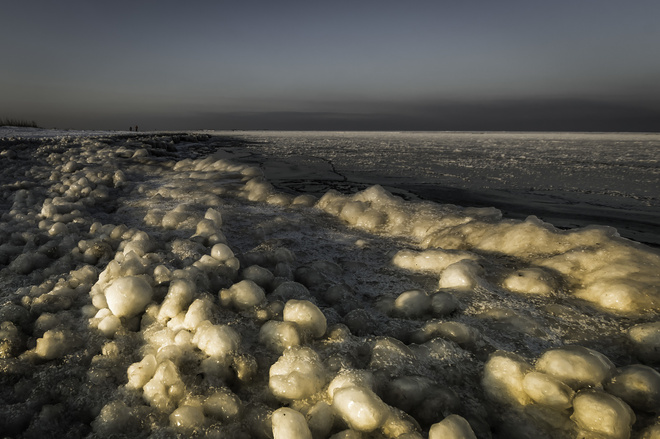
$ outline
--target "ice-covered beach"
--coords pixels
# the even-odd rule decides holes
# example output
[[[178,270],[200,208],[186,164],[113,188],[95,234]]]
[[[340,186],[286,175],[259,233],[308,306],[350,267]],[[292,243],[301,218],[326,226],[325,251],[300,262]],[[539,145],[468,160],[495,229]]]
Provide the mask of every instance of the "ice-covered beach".
[[[451,149],[430,151],[424,134],[292,134],[196,132],[188,133],[81,133],[0,128],[0,435],[11,437],[106,437],[417,438],[660,438],[660,253],[658,249],[658,135],[553,135],[455,134]],[[584,224],[606,214],[610,225],[626,227],[626,210],[631,220],[627,236],[652,245],[621,237],[613,227]],[[600,150],[598,160],[576,160],[586,141]],[[524,206],[536,207],[544,220],[558,219],[562,230],[533,216],[524,219]],[[504,215],[488,203],[489,198],[505,201],[515,215]],[[435,157],[411,168],[405,154]],[[359,147],[360,136],[381,149]],[[524,155],[527,135],[534,146]],[[566,187],[549,186],[547,181],[561,181]],[[477,169],[468,179],[460,170]]]

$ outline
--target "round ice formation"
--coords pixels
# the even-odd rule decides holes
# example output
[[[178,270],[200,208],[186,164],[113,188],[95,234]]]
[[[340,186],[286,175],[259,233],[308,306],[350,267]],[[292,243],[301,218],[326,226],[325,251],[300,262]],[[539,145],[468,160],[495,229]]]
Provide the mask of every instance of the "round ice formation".
[[[237,350],[240,344],[240,337],[238,333],[228,326],[222,325],[214,325],[207,321],[207,323],[203,323],[198,326],[192,342],[208,356],[222,358]]]
[[[429,431],[429,439],[476,439],[476,436],[467,420],[460,416],[455,414],[453,415],[449,415],[440,422],[432,425]]]
[[[177,403],[185,395],[185,386],[180,376],[179,371],[175,364],[171,360],[166,360],[159,364],[153,377],[143,387],[143,394],[145,399],[149,404],[158,409],[164,411],[172,411]]]
[[[204,412],[206,415],[225,422],[230,422],[238,418],[241,414],[243,410],[241,399],[235,394],[228,389],[223,388],[210,395],[203,403]]]
[[[130,276],[126,276],[115,280],[105,291],[105,295],[109,308],[115,316],[122,317],[132,317],[142,312],[151,300],[152,296],[152,289],[148,282],[142,277]]]
[[[660,362],[660,322],[652,322],[650,323],[645,323],[632,326],[628,331],[628,336],[632,342],[638,356],[643,360],[651,363]]]
[[[431,296],[431,308],[434,315],[441,316],[447,315],[452,313],[458,308],[459,304],[456,298],[450,294],[442,292],[438,292]]]
[[[570,387],[558,380],[548,375],[537,372],[531,372],[524,376],[522,383],[524,391],[537,403],[559,410],[569,409],[572,405],[572,400],[575,393]]]
[[[267,288],[271,283],[275,277],[272,272],[267,269],[257,265],[253,265],[244,269],[242,273],[242,277],[247,280],[251,280],[258,285],[263,288]]]
[[[131,430],[137,426],[137,421],[134,416],[131,409],[122,401],[112,401],[104,406],[98,416],[93,423],[94,432],[103,436],[111,436],[117,434],[124,433]]]
[[[347,387],[353,387],[355,386],[372,390],[375,385],[375,378],[371,372],[367,370],[342,369],[333,379],[328,386],[327,391],[328,395],[331,399],[334,397],[334,393],[339,389]]]
[[[254,282],[250,280],[243,280],[227,289],[219,291],[221,303],[226,306],[230,304],[240,310],[247,310],[265,302],[265,294],[262,288]]]
[[[311,432],[313,437],[328,437],[334,424],[335,416],[333,409],[326,401],[319,401],[307,411],[306,416],[307,424]]]
[[[67,337],[63,331],[54,329],[52,329],[45,332],[42,338],[37,339],[35,353],[41,358],[45,360],[51,360],[63,356],[64,354],[70,346],[70,340],[67,340]]]
[[[621,368],[606,387],[608,392],[620,398],[634,408],[640,410],[651,412],[656,412],[660,411],[660,373],[654,369],[650,367],[642,365],[632,365]]]
[[[234,257],[233,251],[225,244],[221,243],[214,245],[211,250],[211,256],[219,261],[224,262]]]
[[[305,300],[295,300],[293,299],[286,302],[283,312],[283,321],[295,322],[301,329],[301,330],[310,334],[316,338],[323,336],[326,332],[327,326],[326,318],[322,311],[314,304]]]
[[[443,271],[439,281],[439,288],[450,288],[464,290],[470,290],[477,286],[479,282],[481,274],[483,270],[479,264],[472,260],[464,260],[452,264]]]
[[[202,407],[194,405],[182,405],[170,414],[169,418],[171,426],[190,431],[194,430],[194,429],[203,427],[204,421],[205,419]]]
[[[615,368],[611,361],[603,355],[593,350],[580,346],[566,346],[561,348],[553,349],[546,351],[538,360],[536,364],[536,369],[549,375],[567,384],[576,390],[587,386],[597,386],[602,384],[604,380],[609,379],[614,372]]]
[[[204,299],[196,299],[190,306],[187,311],[184,318],[183,324],[184,328],[191,331],[195,330],[199,326],[210,318],[211,303]]]
[[[573,414],[571,418],[577,425],[580,429],[614,439],[626,439],[630,437],[631,430],[631,426],[635,421],[635,415],[629,406],[620,399],[604,392],[588,390],[577,394],[573,402]]]
[[[284,322],[273,320],[269,320],[261,328],[259,334],[259,340],[269,348],[277,352],[282,352],[288,348],[294,346],[299,346],[301,341],[296,323],[290,322]]]
[[[528,268],[519,270],[506,278],[503,283],[503,286],[509,290],[514,292],[526,294],[541,295],[548,295],[552,293],[554,289],[552,279],[548,273],[544,270],[539,268]]]
[[[385,421],[389,414],[389,407],[384,403],[380,399],[375,393],[363,387],[351,386],[335,390],[332,405],[336,413],[354,430],[362,432],[370,432],[379,428]]]
[[[532,401],[523,388],[523,380],[526,374],[531,370],[531,366],[521,357],[513,353],[508,352],[498,351],[491,355],[484,367],[482,383],[485,391],[492,399],[511,404],[527,405]]]
[[[299,412],[290,408],[283,407],[274,411],[272,415],[272,431],[274,439],[311,439],[312,437],[311,433],[304,416]]]
[[[398,314],[405,317],[413,318],[422,316],[430,310],[431,299],[423,290],[412,290],[401,293],[394,302],[394,311]]]
[[[325,383],[325,371],[322,363],[317,353],[312,349],[305,347],[293,347],[286,350],[280,358],[271,367],[269,371],[269,387],[272,393],[277,397],[290,400],[303,399],[308,397],[320,391]]]

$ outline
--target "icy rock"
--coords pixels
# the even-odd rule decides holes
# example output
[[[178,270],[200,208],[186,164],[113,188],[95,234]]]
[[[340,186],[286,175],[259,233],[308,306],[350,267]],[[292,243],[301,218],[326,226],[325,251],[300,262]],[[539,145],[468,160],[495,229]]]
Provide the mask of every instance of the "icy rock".
[[[134,416],[132,411],[123,401],[112,401],[104,406],[96,419],[92,422],[92,426],[95,433],[106,437],[130,431],[137,427],[137,421]]]
[[[166,296],[160,308],[158,318],[159,321],[163,322],[174,317],[183,311],[191,302],[196,291],[195,285],[192,281],[185,279],[176,279],[171,282]]]
[[[126,276],[115,280],[105,291],[105,295],[109,308],[115,316],[130,318],[144,311],[147,304],[151,301],[152,295],[152,289],[148,282],[142,277],[130,276]]]
[[[225,325],[214,325],[207,321],[199,325],[193,339],[193,343],[203,352],[207,355],[213,357],[223,358],[227,356],[238,349],[240,344],[240,336],[235,330]]]
[[[290,408],[283,407],[274,411],[272,415],[272,431],[274,439],[311,439],[312,437],[311,433],[304,416],[299,412]]]
[[[633,344],[636,354],[643,360],[650,363],[660,363],[660,322],[652,322],[635,325],[628,329],[628,336]]]
[[[240,310],[247,310],[265,302],[265,294],[263,289],[253,281],[249,280],[244,280],[233,285],[228,289],[221,290],[219,293],[221,303],[226,306],[231,305]]]
[[[522,383],[524,391],[537,403],[550,407],[557,410],[563,410],[571,407],[573,398],[575,393],[570,387],[558,380],[546,374],[538,372],[529,372],[524,378]]]
[[[591,390],[587,390],[578,393],[575,397],[573,403],[573,414],[571,418],[577,425],[581,429],[591,433],[602,435],[603,437],[615,439],[629,439],[631,432],[631,427],[636,419],[632,409],[624,402],[620,399],[612,395],[603,392]]]
[[[286,350],[283,354],[271,367],[269,371],[269,387],[272,393],[277,397],[290,400],[303,399],[309,397],[321,390],[326,380],[325,371],[322,363],[317,353],[309,347],[293,347]]]
[[[348,425],[353,430],[364,432],[370,432],[375,430],[382,426],[389,414],[389,407],[384,403],[380,399],[377,395],[370,390],[363,387],[353,386],[342,388],[335,390],[333,399],[332,406],[335,411]]]
[[[476,436],[469,423],[469,422],[459,415],[451,414],[438,423],[432,425],[429,431],[429,439],[476,439]]]
[[[507,289],[511,291],[524,294],[541,295],[548,295],[552,293],[554,289],[554,282],[552,278],[545,270],[538,268],[528,268],[519,270],[506,278],[503,283],[503,286]]]
[[[47,360],[51,360],[57,358],[62,357],[70,347],[71,342],[62,330],[52,329],[45,332],[42,338],[37,339],[35,351],[36,355],[42,359]]]
[[[224,422],[230,422],[239,418],[243,410],[242,402],[239,397],[228,389],[223,388],[210,395],[203,403],[204,413],[209,416]]]
[[[222,214],[218,211],[216,209],[210,208],[206,211],[204,218],[204,219],[211,220],[216,228],[220,228],[223,224]]]
[[[315,338],[321,337],[325,334],[327,327],[327,321],[325,316],[321,310],[315,305],[309,301],[292,299],[286,302],[283,312],[283,320],[296,323],[304,333],[308,333]]]
[[[296,323],[271,320],[265,323],[261,328],[259,334],[259,341],[272,350],[281,353],[290,347],[300,345],[301,341]]]
[[[447,267],[442,273],[439,282],[439,288],[451,288],[461,290],[471,290],[479,284],[481,275],[483,271],[482,267],[476,262],[472,260],[462,260]]]
[[[597,386],[602,384],[605,380],[610,378],[615,371],[615,367],[609,359],[603,355],[593,350],[580,346],[566,346],[561,348],[553,349],[547,351],[537,360],[536,369],[549,375],[565,383],[576,390],[588,386]]]
[[[417,376],[403,376],[390,381],[387,386],[384,398],[386,402],[407,412],[412,410],[426,399],[430,391],[432,391],[434,385],[433,381],[428,378]]]
[[[409,347],[399,340],[391,337],[381,337],[376,340],[373,346],[369,366],[370,369],[382,371],[393,376],[410,367],[415,363],[415,356]]]
[[[431,298],[422,290],[411,290],[402,293],[395,299],[393,311],[397,314],[409,318],[413,318],[420,317],[430,311]]]
[[[631,365],[621,368],[618,372],[606,386],[606,390],[610,393],[618,397],[635,409],[650,412],[660,412],[660,373],[654,369],[650,367],[642,365]]]
[[[531,398],[528,396],[523,387],[523,380],[525,376],[532,368],[523,358],[516,354],[510,352],[498,351],[491,355],[484,367],[484,371],[482,380],[482,384],[487,395],[497,401],[512,404],[526,405],[532,402]]]
[[[170,414],[169,419],[172,426],[183,430],[190,431],[197,429],[201,429],[204,425],[204,421],[205,419],[202,407],[195,405],[184,405],[179,407]]]
[[[274,299],[281,300],[285,302],[292,299],[300,300],[304,300],[310,298],[310,293],[308,289],[303,284],[296,282],[290,281],[286,281],[278,285],[270,296],[270,297]]]
[[[127,372],[128,380],[127,387],[134,389],[142,388],[145,384],[151,380],[156,371],[158,365],[156,358],[153,354],[148,354],[139,362],[131,364],[128,368]]]

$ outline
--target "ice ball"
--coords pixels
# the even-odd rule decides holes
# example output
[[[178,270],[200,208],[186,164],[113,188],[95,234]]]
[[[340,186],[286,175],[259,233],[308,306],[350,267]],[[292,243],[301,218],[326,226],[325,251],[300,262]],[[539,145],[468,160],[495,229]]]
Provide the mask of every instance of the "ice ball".
[[[144,311],[145,307],[152,300],[152,288],[144,278],[135,276],[127,276],[115,280],[105,291],[105,295],[109,308],[115,316],[130,318]]]
[[[45,332],[42,338],[37,339],[36,344],[35,352],[41,359],[50,360],[63,356],[70,346],[70,342],[64,332],[64,331],[56,329],[52,329]]]
[[[283,407],[274,411],[272,415],[272,431],[274,439],[311,439],[312,437],[311,433],[304,416],[299,412],[290,408]]]
[[[481,274],[483,270],[479,264],[472,260],[463,260],[450,265],[442,272],[439,282],[439,288],[451,288],[463,290],[470,290],[479,284]]]
[[[265,294],[263,289],[253,281],[249,280],[244,280],[233,285],[227,290],[220,291],[220,298],[223,303],[227,301],[231,303],[236,308],[240,310],[247,310],[265,302]]]
[[[315,338],[321,337],[325,334],[327,327],[327,321],[325,316],[321,310],[314,304],[306,300],[298,300],[292,299],[286,302],[283,312],[283,321],[295,322],[301,329],[301,330],[310,334]]]
[[[317,353],[309,347],[293,347],[286,350],[283,354],[271,367],[269,371],[269,387],[272,393],[276,396],[285,399],[294,400],[307,398],[321,390],[326,380],[324,367]]]
[[[624,402],[620,399],[607,393],[593,390],[588,390],[579,393],[575,396],[573,403],[574,412],[571,418],[577,425],[580,429],[614,439],[626,439],[630,437],[631,431],[631,426],[635,421],[635,416],[631,408]]]
[[[220,420],[224,422],[230,422],[240,416],[243,410],[243,404],[239,397],[228,389],[224,388],[217,391],[210,395],[204,402],[203,406],[205,414],[212,417]]]
[[[468,421],[459,415],[451,414],[438,423],[432,425],[429,431],[429,439],[476,439],[476,436]]]
[[[270,320],[261,327],[259,334],[259,340],[270,349],[280,353],[290,347],[300,345],[301,341],[297,326],[295,323],[291,322]]]
[[[206,325],[203,323],[198,327],[193,339],[193,343],[203,352],[209,356],[223,358],[227,356],[231,353],[237,350],[240,344],[240,336],[235,330],[225,325],[214,325],[207,321]]]
[[[523,387],[523,380],[526,374],[531,370],[531,366],[520,356],[511,352],[497,351],[491,355],[484,367],[484,372],[482,382],[485,392],[494,400],[511,404],[516,404],[525,405],[532,402]]]
[[[523,388],[527,394],[537,403],[550,407],[557,410],[563,410],[571,407],[573,398],[575,393],[570,387],[558,380],[546,374],[538,372],[529,372],[524,378],[522,382]]]
[[[410,290],[402,293],[397,297],[394,303],[394,310],[396,314],[410,318],[420,317],[430,310],[431,299],[423,290]]]
[[[539,268],[525,268],[517,271],[505,279],[503,283],[504,287],[511,291],[524,294],[539,295],[548,295],[552,293],[554,289],[554,283],[552,278],[546,271]]]
[[[607,391],[620,398],[634,408],[640,410],[652,412],[660,412],[660,373],[651,367],[637,364],[628,366],[621,368],[606,387]]]
[[[660,362],[660,322],[653,322],[649,323],[645,323],[632,326],[628,331],[628,336],[632,342],[636,353],[640,358],[641,360],[652,363]]]
[[[613,363],[606,357],[600,353],[582,346],[566,346],[561,348],[553,349],[546,351],[538,360],[536,364],[536,369],[554,377],[570,386],[574,389],[577,389],[588,386],[597,386],[602,384],[604,380],[609,379],[615,370]]]
[[[370,432],[375,430],[382,426],[389,414],[389,407],[374,393],[370,390],[363,387],[353,386],[337,389],[334,394],[332,406],[336,413],[348,424],[351,429],[362,432]]]
[[[174,427],[189,431],[203,427],[204,421],[205,419],[202,407],[194,405],[183,405],[172,412],[169,417],[170,424]]]

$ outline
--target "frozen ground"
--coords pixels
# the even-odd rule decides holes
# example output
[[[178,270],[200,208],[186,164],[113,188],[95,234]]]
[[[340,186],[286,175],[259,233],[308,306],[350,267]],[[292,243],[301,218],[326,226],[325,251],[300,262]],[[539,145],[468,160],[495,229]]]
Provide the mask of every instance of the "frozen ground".
[[[87,133],[0,129],[0,399],[0,433],[12,437],[154,437],[397,438],[658,437],[660,430],[660,255],[656,249],[618,236],[613,228],[595,226],[561,231],[533,216],[524,221],[505,218],[492,207],[463,207],[420,200],[442,166],[482,169],[469,179],[459,172],[444,177],[460,190],[493,178],[497,165],[456,151],[453,165],[425,160],[413,176],[409,161],[389,157],[339,133],[328,137],[327,148],[301,134],[217,133]],[[613,160],[631,169],[649,168],[639,175],[628,173],[620,186],[610,186],[616,178],[589,165],[575,165],[569,153],[554,179],[575,188],[584,203],[657,215],[657,187],[648,183],[657,170],[657,139],[652,137],[631,155],[608,156],[602,169],[611,169]],[[529,182],[536,190],[524,189],[519,171],[537,164],[547,174],[552,167],[535,140],[540,158],[524,156],[528,165],[513,167],[513,158],[502,157],[503,179],[487,188],[495,193],[537,195],[547,180]],[[505,139],[519,139],[518,150],[531,147],[520,135],[452,134],[469,148],[476,140],[498,144],[491,151],[506,152]],[[401,145],[401,134],[361,135],[367,144],[386,141]],[[620,142],[617,137],[588,137],[592,143]],[[389,188],[406,200],[370,183],[378,177]],[[343,155],[331,145],[344,139]],[[595,200],[618,199],[614,205]],[[589,187],[589,175],[600,177]]]

